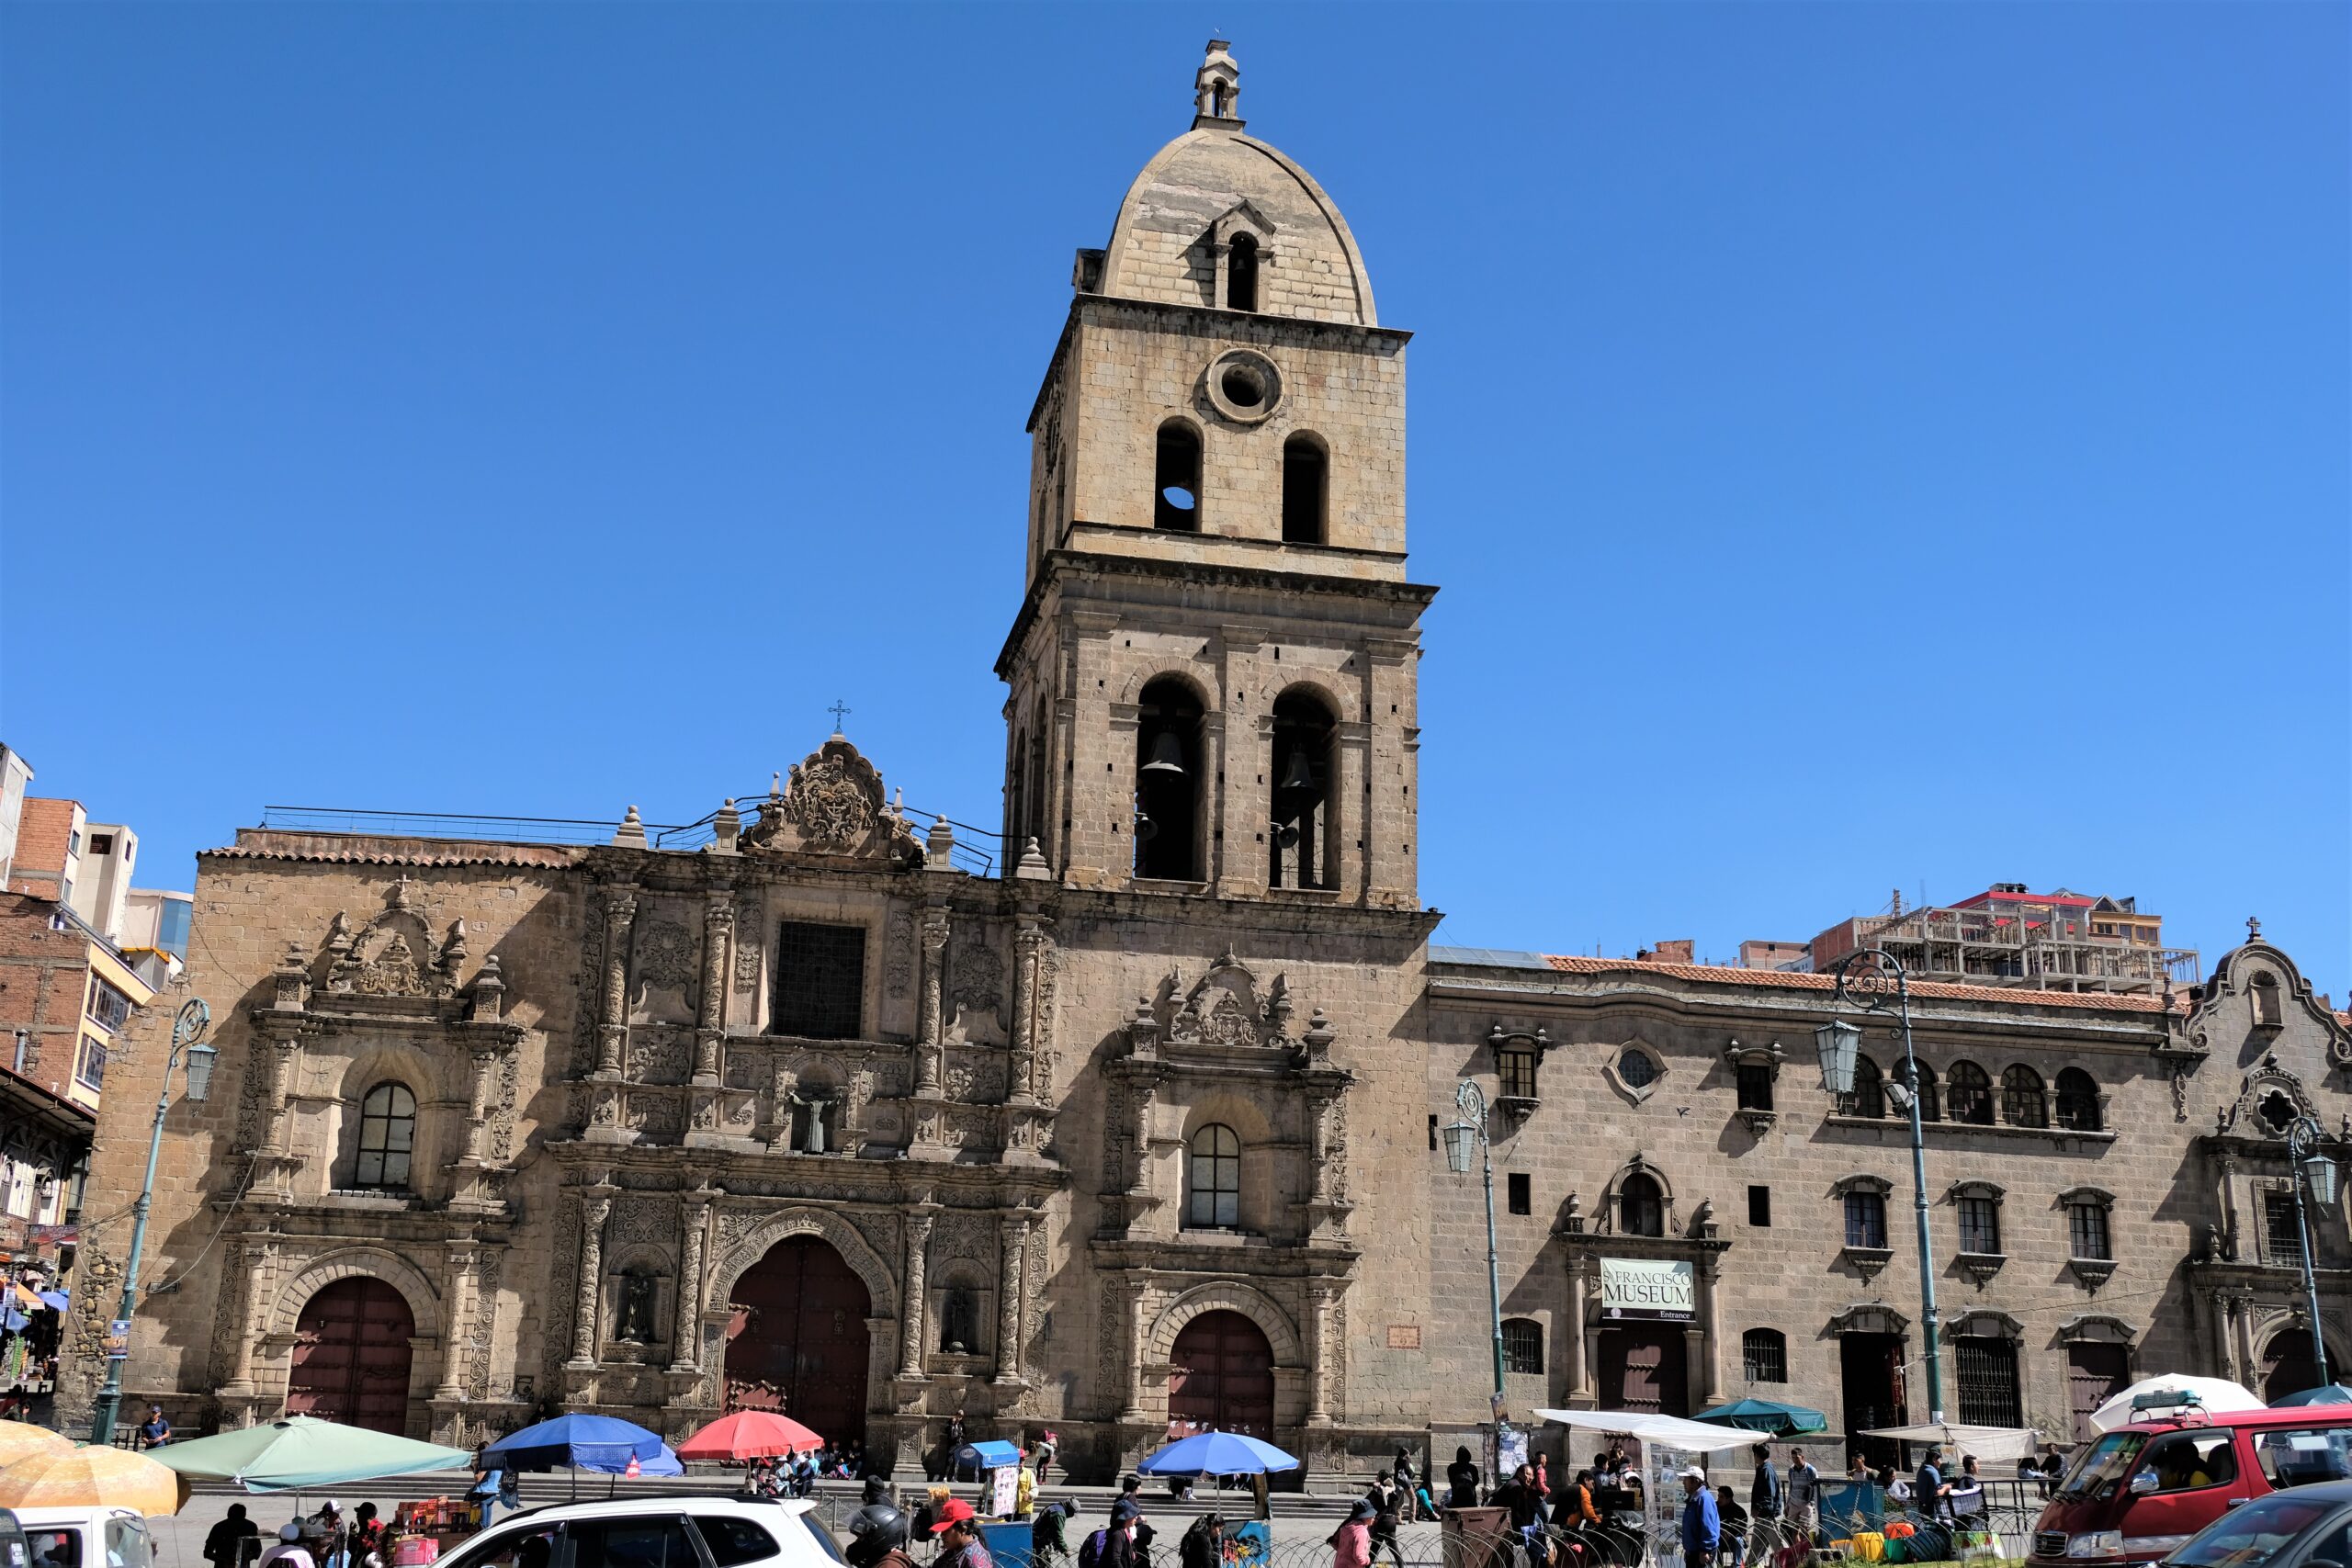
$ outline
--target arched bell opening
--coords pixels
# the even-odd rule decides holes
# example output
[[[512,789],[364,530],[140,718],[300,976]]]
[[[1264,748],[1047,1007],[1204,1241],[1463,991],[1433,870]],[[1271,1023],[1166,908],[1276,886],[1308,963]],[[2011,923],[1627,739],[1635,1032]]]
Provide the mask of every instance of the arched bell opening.
[[[1278,698],[1273,705],[1269,848],[1270,886],[1292,888],[1327,888],[1336,886],[1332,800],[1334,719],[1319,699],[1302,692],[1291,692]]]
[[[1138,702],[1134,872],[1138,878],[1191,882],[1204,880],[1203,831],[1202,705],[1187,682],[1169,675],[1146,685]]]

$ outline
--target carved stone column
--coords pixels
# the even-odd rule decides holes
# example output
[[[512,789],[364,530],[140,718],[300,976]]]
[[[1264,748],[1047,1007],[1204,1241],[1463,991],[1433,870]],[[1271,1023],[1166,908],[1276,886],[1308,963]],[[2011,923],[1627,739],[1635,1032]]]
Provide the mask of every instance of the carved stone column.
[[[916,1380],[922,1377],[922,1345],[924,1323],[926,1244],[933,1228],[933,1214],[917,1213],[907,1217],[903,1286],[901,1295],[901,1338],[899,1377]]]
[[[719,889],[706,908],[701,990],[698,1011],[696,1055],[694,1080],[697,1086],[715,1087],[721,1081],[720,1052],[725,1023],[725,1007],[734,917],[730,892]]]
[[[622,1048],[627,1031],[628,1000],[627,985],[630,936],[638,903],[630,892],[609,887],[605,893],[605,982],[597,1072],[604,1074],[619,1074]]]
[[[300,1036],[289,1034],[273,1042],[266,1063],[265,1152],[280,1155],[288,1152],[289,1143],[287,1135],[290,1116],[290,1096],[300,1049]]]
[[[706,1237],[713,1191],[707,1184],[684,1196],[681,1262],[674,1317],[673,1373],[691,1373],[700,1370],[701,1319]]]
[[[944,1047],[944,953],[950,937],[950,919],[945,909],[935,908],[924,911],[921,931],[922,972],[920,1005],[917,1094],[936,1096],[941,1087],[941,1057]]]
[[[434,1396],[436,1401],[462,1400],[465,1396],[465,1352],[467,1348],[470,1288],[478,1254],[469,1246],[454,1246],[446,1254],[446,1280],[443,1337],[443,1363],[440,1383]]]
[[[1148,1326],[1145,1321],[1148,1287],[1137,1282],[1131,1287],[1125,1307],[1127,1341],[1124,1359],[1127,1385],[1122,1396],[1120,1420],[1130,1423],[1141,1421],[1145,1418],[1141,1402],[1143,1379],[1142,1372]]]
[[[501,1053],[493,1048],[478,1048],[470,1054],[469,1109],[464,1152],[467,1159],[478,1161],[486,1157],[484,1145],[486,1129],[492,1108],[492,1100]]]
[[[234,1327],[230,1373],[220,1392],[228,1397],[253,1394],[252,1366],[254,1348],[259,1336],[253,1320],[264,1284],[274,1269],[275,1248],[268,1244],[240,1240],[230,1243],[222,1259],[222,1278],[227,1286],[222,1309]]]
[[[1136,1098],[1134,1136],[1136,1164],[1128,1191],[1132,1195],[1146,1195],[1149,1192],[1151,1167],[1150,1134],[1153,1111],[1156,1101],[1156,1084],[1146,1083],[1140,1087]]]
[[[1007,1217],[1001,1227],[1001,1252],[995,1382],[1001,1385],[1020,1383],[1025,1381],[1022,1366],[1026,1241],[1030,1220],[1025,1214]]]
[[[1332,1282],[1316,1280],[1308,1283],[1309,1305],[1307,1326],[1309,1331],[1306,1425],[1329,1425],[1329,1404],[1330,1363],[1333,1348],[1330,1343],[1330,1309],[1338,1289]]]
[[[2234,1340],[2236,1355],[2236,1376],[2240,1381],[2252,1377],[2258,1364],[2255,1356],[2252,1339],[2253,1302],[2249,1296],[2240,1295],[2233,1298],[2231,1303],[2234,1318]]]
[[[574,1314],[572,1356],[567,1366],[574,1370],[590,1370],[594,1367],[601,1282],[603,1231],[611,1211],[614,1189],[602,1182],[585,1190],[582,1201],[582,1228]]]
[[[1016,1103],[1029,1103],[1037,1097],[1035,1084],[1036,984],[1043,931],[1035,917],[1021,916],[1014,935],[1015,962],[1013,982],[1013,1004],[1011,1065],[1011,1099]]]

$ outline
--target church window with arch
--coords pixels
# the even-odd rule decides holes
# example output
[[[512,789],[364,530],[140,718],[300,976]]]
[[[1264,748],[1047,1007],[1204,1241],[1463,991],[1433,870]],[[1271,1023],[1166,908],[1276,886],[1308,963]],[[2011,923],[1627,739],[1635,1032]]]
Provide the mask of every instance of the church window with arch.
[[[365,1190],[404,1191],[409,1190],[415,1135],[416,1102],[413,1094],[404,1084],[390,1080],[372,1087],[362,1099],[359,1137],[353,1186]]]
[[[1136,735],[1134,833],[1134,874],[1139,878],[1192,882],[1203,880],[1202,804],[1204,797],[1202,748],[1203,709],[1192,688],[1182,679],[1165,675],[1148,683],[1139,696]]]
[[[2098,1132],[2102,1130],[2103,1117],[2098,1083],[2089,1074],[2079,1068],[2069,1067],[2059,1072],[2055,1084],[2055,1109],[2057,1124],[2065,1130],[2076,1132]]]
[[[1283,447],[1283,494],[1282,536],[1284,543],[1319,545],[1327,542],[1327,520],[1329,461],[1325,448],[1316,437],[1303,433],[1288,436]]]
[[[1328,888],[1337,886],[1331,867],[1333,743],[1337,727],[1328,707],[1313,694],[1295,690],[1277,698],[1273,705],[1272,760],[1274,772],[1270,792],[1269,886],[1294,888]]]
[[[1160,425],[1156,441],[1153,527],[1164,531],[1199,533],[1201,526],[1202,443],[1198,433],[1183,420],[1171,419]]]
[[[1620,1229],[1623,1235],[1657,1237],[1665,1235],[1665,1207],[1663,1191],[1657,1180],[1648,1175],[1637,1172],[1624,1178],[1619,1192]]]
[[[1257,240],[1249,233],[1235,234],[1229,243],[1227,261],[1227,308],[1239,311],[1256,312],[1259,309],[1260,252]]]
[[[1544,1371],[1543,1326],[1538,1321],[1525,1318],[1505,1319],[1501,1326],[1505,1370],[1510,1374],[1536,1375]]]

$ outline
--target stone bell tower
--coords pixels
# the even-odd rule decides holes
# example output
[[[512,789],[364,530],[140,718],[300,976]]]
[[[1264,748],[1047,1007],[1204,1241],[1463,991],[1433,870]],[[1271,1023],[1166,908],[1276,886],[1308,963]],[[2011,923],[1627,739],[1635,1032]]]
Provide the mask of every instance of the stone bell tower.
[[[1010,687],[1005,814],[1009,858],[1072,886],[1415,908],[1418,617],[1436,591],[1407,579],[1404,504],[1404,332],[1379,326],[1367,272],[1344,218],[1312,177],[1278,150],[1244,133],[1238,70],[1224,40],[1212,40],[1195,80],[1193,127],[1154,155],[1126,193],[1107,248],[1077,253],[1073,302],[1029,420],[1033,451],[1024,599],[996,667]]]

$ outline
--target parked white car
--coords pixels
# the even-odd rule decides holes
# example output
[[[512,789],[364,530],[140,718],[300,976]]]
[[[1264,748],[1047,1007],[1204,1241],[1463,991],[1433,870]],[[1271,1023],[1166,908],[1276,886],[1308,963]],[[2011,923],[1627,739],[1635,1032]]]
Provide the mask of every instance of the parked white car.
[[[441,1558],[435,1568],[844,1568],[841,1549],[813,1513],[815,1502],[806,1499],[761,1499],[735,1494],[674,1494],[605,1501],[571,1503],[526,1509],[500,1520]]]
[[[133,1510],[109,1506],[16,1509],[17,1519],[26,1537],[33,1568],[151,1568],[154,1556],[153,1541],[142,1515]]]

